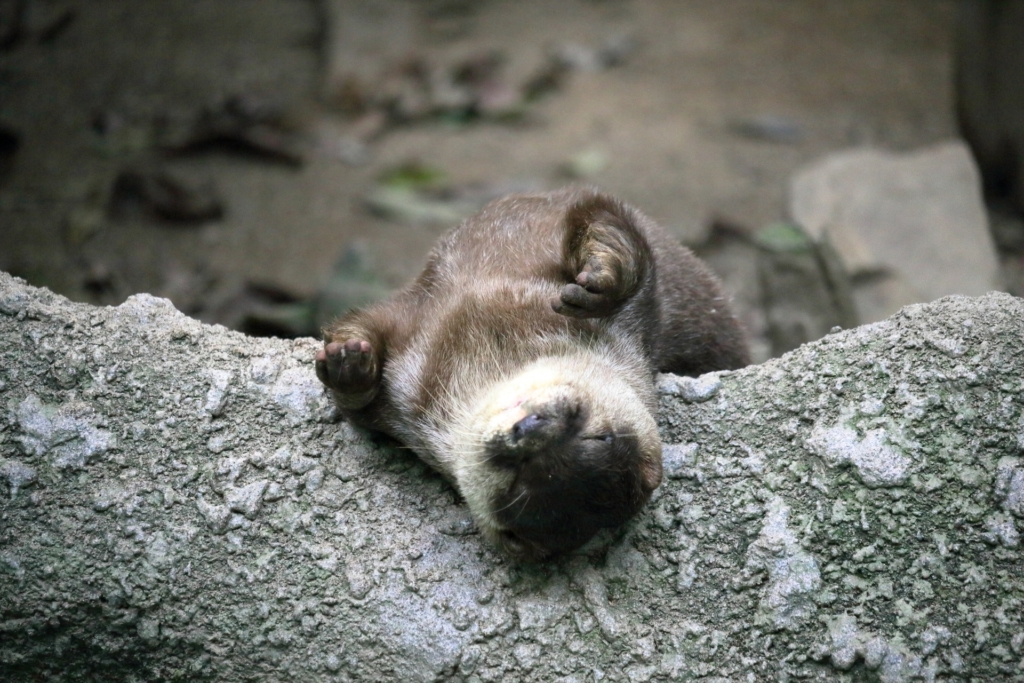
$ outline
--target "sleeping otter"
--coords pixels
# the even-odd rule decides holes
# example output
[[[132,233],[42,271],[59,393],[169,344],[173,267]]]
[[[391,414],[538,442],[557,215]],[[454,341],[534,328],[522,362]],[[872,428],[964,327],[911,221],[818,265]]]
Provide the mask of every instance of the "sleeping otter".
[[[510,196],[493,202],[446,235],[433,250],[420,277],[388,300],[348,314],[325,330],[325,347],[316,354],[316,370],[348,420],[401,440],[456,485],[485,536],[518,557],[541,558],[580,547],[601,528],[616,527],[637,513],[661,481],[661,447],[654,417],[656,403],[653,376],[657,370],[686,374],[741,367],[749,361],[744,338],[716,279],[696,257],[641,212],[593,189],[574,188],[548,193]]]

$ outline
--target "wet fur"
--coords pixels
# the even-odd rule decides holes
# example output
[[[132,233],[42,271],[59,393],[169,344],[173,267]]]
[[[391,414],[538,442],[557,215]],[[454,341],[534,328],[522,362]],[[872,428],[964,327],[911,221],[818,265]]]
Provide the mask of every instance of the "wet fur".
[[[573,188],[551,193],[513,196],[495,201],[440,240],[419,277],[391,299],[347,315],[325,330],[325,349],[317,356],[317,371],[350,421],[401,440],[458,487],[485,535],[517,553],[537,557],[570,549],[586,541],[596,528],[617,524],[637,511],[660,481],[660,445],[656,433],[653,373],[658,370],[686,374],[743,366],[748,360],[744,338],[714,276],[700,261],[642,213],[592,189]],[[520,395],[524,405],[545,418],[544,427],[516,441]],[[503,466],[501,453],[513,458],[522,451],[528,466]],[[559,435],[554,424],[572,432],[571,444]],[[541,437],[555,440],[546,447],[528,445]],[[541,480],[561,481],[561,490],[542,485]],[[591,476],[587,463],[609,473]],[[574,506],[588,508],[574,517]]]

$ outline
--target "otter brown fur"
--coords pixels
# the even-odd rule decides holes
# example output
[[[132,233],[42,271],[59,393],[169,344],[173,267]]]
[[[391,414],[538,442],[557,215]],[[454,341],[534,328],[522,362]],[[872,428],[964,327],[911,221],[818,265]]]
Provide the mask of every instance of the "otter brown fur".
[[[447,477],[463,495],[482,532],[491,540],[520,556],[542,557],[577,548],[602,528],[618,526],[638,512],[661,481],[661,447],[654,418],[656,403],[653,376],[657,370],[687,374],[740,367],[748,362],[745,339],[714,275],[695,256],[639,211],[590,188],[574,188],[548,193],[510,196],[493,202],[445,236],[433,250],[420,277],[390,299],[345,316],[325,330],[325,348],[316,354],[317,375],[332,391],[344,415],[353,423],[394,436]]]

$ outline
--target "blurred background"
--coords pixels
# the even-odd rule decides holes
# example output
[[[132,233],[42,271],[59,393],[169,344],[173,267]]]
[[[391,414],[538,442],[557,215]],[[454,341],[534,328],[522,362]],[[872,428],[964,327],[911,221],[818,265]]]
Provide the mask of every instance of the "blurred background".
[[[254,334],[309,335],[344,309],[378,299],[416,274],[435,238],[490,199],[509,192],[554,188],[572,182],[592,183],[639,207],[706,258],[725,280],[762,360],[839,328],[884,318],[904,305],[953,293],[1024,292],[1024,177],[1024,0],[32,0],[0,0],[0,268],[76,300],[115,305],[137,291],[164,296],[189,315]]]

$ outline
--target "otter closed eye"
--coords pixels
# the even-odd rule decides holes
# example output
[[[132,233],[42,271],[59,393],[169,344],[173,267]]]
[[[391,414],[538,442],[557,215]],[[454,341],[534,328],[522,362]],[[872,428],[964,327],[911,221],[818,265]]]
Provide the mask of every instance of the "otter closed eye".
[[[742,366],[748,359],[738,322],[723,306],[720,286],[704,265],[641,212],[591,189],[569,189],[551,193],[513,196],[496,201],[452,231],[432,251],[422,275],[391,299],[345,316],[325,330],[325,348],[314,358],[318,376],[332,391],[345,417],[402,441],[457,486],[485,537],[517,557],[540,558],[575,549],[601,529],[621,525],[641,509],[661,480],[661,447],[654,418],[653,373],[659,370],[690,374]]]

